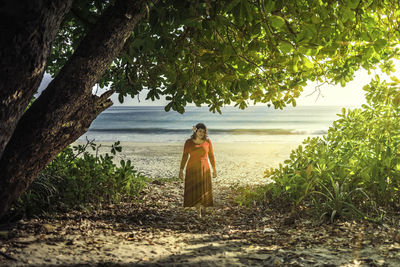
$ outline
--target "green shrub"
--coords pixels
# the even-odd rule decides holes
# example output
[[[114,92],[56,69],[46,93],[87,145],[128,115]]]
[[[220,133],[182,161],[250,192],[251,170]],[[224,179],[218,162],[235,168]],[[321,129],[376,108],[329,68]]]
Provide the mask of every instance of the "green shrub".
[[[22,195],[14,209],[17,213],[24,214],[28,216],[41,213],[80,207],[91,205],[100,205],[106,203],[118,203],[122,200],[130,201],[136,199],[145,185],[147,179],[135,170],[130,160],[127,161],[121,160],[118,167],[113,161],[113,156],[107,153],[103,155],[98,156],[98,150],[101,146],[89,141],[84,145],[79,145],[65,148],[45,169],[34,181],[26,192]],[[111,153],[114,155],[123,149],[118,141],[111,146]],[[89,153],[88,149],[92,149],[94,153]]]
[[[263,193],[258,196],[272,203],[275,199],[286,202],[296,209],[305,205],[311,207],[313,211],[320,215],[327,215],[332,221],[335,217],[350,218],[382,218],[385,212],[398,210],[400,201],[400,96],[399,87],[400,81],[394,78],[392,83],[381,82],[378,76],[365,87],[367,104],[358,109],[350,110],[342,109],[342,114],[338,114],[339,118],[329,129],[327,134],[321,138],[317,137],[304,140],[302,145],[292,152],[289,159],[275,169],[270,169],[265,172],[265,177],[270,178],[273,182],[264,187]]]

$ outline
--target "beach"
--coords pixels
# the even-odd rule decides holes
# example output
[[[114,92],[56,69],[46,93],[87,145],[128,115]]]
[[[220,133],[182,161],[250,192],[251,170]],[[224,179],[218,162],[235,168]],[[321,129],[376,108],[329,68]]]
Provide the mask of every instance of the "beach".
[[[276,167],[289,157],[291,151],[299,146],[300,142],[270,143],[266,142],[260,143],[240,142],[218,143],[213,143],[217,172],[217,176],[212,183],[216,186],[247,185],[262,184],[268,182],[264,177],[264,172],[267,168]],[[115,156],[116,163],[122,160],[131,160],[136,169],[144,175],[150,178],[177,178],[182,156],[184,142],[180,143],[150,143],[128,142],[121,142],[122,152]],[[109,152],[113,142],[101,142],[100,154]]]

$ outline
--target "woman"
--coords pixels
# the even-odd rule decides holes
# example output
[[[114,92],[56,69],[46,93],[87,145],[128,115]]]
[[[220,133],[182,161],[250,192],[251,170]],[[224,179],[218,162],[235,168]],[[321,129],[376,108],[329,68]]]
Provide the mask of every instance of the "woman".
[[[180,167],[179,177],[183,180],[183,172],[189,156],[188,163],[186,167],[184,197],[184,207],[196,207],[199,217],[201,217],[201,206],[204,206],[204,212],[206,207],[213,206],[213,202],[211,178],[211,173],[207,157],[209,158],[213,171],[214,179],[217,175],[213,150],[212,144],[210,140],[207,136],[207,128],[203,123],[199,123],[193,127],[193,134],[190,139],[186,140]]]

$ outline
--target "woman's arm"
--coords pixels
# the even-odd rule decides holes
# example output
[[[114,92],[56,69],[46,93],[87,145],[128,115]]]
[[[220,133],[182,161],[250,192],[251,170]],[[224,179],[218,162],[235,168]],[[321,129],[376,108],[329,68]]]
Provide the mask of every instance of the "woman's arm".
[[[184,147],[183,153],[180,166],[179,177],[181,180],[183,177],[183,171],[187,162],[189,155],[189,145],[190,145],[188,141],[186,141]]]
[[[214,154],[213,147],[210,139],[208,140],[209,144],[209,148],[208,157],[210,161],[213,171],[213,177],[215,178],[217,176],[216,167],[215,159]]]

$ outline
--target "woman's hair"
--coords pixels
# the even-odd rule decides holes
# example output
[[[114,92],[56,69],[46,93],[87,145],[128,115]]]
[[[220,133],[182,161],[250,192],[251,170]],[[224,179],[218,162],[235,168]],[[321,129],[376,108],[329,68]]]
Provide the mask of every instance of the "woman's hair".
[[[196,139],[196,132],[198,129],[204,129],[205,133],[203,139],[203,140],[207,140],[208,139],[207,132],[207,128],[205,124],[203,123],[199,123],[195,125],[196,131],[192,131],[194,132],[193,133],[191,137],[192,139]],[[194,130],[194,128],[192,129]]]

